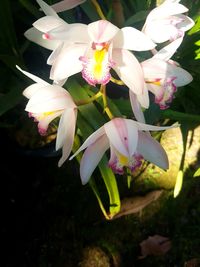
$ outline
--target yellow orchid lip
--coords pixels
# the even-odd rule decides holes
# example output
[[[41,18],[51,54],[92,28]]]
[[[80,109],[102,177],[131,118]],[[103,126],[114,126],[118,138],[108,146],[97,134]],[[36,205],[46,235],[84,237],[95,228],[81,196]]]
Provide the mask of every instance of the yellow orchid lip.
[[[80,59],[83,63],[83,67],[82,74],[83,78],[91,85],[95,86],[97,84],[101,84],[103,85],[107,84],[110,80],[111,76],[110,72],[110,68],[115,64],[110,60],[109,55],[109,43],[103,43],[97,44],[99,43],[93,43],[92,46],[92,55],[89,59],[87,56],[80,57]]]
[[[123,166],[128,166],[129,162],[129,161],[128,157],[125,156],[121,154],[119,154],[118,157],[119,163]]]

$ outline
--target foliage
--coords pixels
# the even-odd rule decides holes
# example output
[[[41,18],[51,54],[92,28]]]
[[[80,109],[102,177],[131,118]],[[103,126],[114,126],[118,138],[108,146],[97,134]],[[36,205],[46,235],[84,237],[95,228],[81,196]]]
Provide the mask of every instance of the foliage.
[[[2,0],[0,14],[0,21],[2,28],[0,35],[0,70],[1,74],[0,89],[0,113],[1,117],[0,126],[6,128],[9,133],[12,133],[12,137],[17,140],[16,133],[18,128],[22,128],[23,132],[21,139],[26,140],[26,121],[24,113],[25,100],[22,96],[22,90],[29,85],[29,80],[16,69],[16,65],[33,73],[48,81],[49,77],[49,67],[44,63],[50,54],[50,52],[30,42],[24,37],[24,33],[31,25],[36,20],[43,16],[42,12],[38,10],[38,6],[35,1],[27,0],[13,1],[15,0]],[[176,92],[176,97],[168,110],[158,110],[151,98],[151,103],[150,108],[144,111],[145,118],[147,123],[163,125],[167,119],[167,124],[170,125],[175,122],[181,123],[181,127],[184,144],[184,151],[180,165],[180,170],[178,178],[185,169],[184,165],[187,136],[189,131],[193,131],[199,124],[200,120],[200,108],[199,103],[200,99],[199,86],[200,62],[199,64],[200,52],[198,47],[200,40],[200,17],[198,8],[200,4],[200,1],[194,1],[189,3],[182,1],[189,9],[189,16],[195,20],[195,25],[186,35],[183,42],[174,55],[173,60],[178,61],[183,68],[191,73],[193,77],[193,81]],[[120,27],[124,26],[131,26],[141,30],[146,18],[149,13],[156,5],[156,1],[151,1],[142,0],[138,1],[112,1],[99,1],[102,10],[108,20]],[[113,216],[120,210],[120,198],[115,175],[106,167],[107,161],[106,154],[99,166],[99,171],[105,184],[106,189],[108,193],[109,203],[102,205],[102,199],[98,190],[98,181],[93,177],[90,184],[98,200],[105,217]],[[98,99],[98,100],[80,108],[77,122],[78,128],[76,135],[77,140],[83,141],[94,131],[103,125],[106,121],[106,113],[100,112],[105,106],[104,100]],[[68,23],[74,23],[78,22],[85,23],[100,19],[98,11],[92,1],[86,1],[85,3],[73,9],[60,13],[60,17],[67,20]],[[123,90],[120,96],[115,99],[115,89],[111,85],[110,92],[110,97],[107,98],[109,108],[115,116],[126,116],[128,119],[133,117],[129,101],[127,98],[127,88],[119,89]],[[70,78],[67,84],[67,88],[75,100],[87,99],[94,96],[97,92],[89,86],[84,84],[79,75],[75,75],[75,77]],[[141,61],[149,57],[149,51],[137,56]],[[36,144],[40,140],[35,130],[34,138],[37,138]],[[176,179],[179,181],[179,188],[175,195],[177,195],[181,189],[180,180]],[[59,1],[45,1],[50,5]],[[73,152],[78,147],[74,144]],[[31,141],[25,144],[30,147]],[[52,136],[51,128],[48,136]],[[51,127],[55,126],[56,122],[55,120]],[[19,123],[16,118],[21,118]],[[158,45],[160,49],[164,46]],[[81,87],[81,91],[76,89]],[[48,137],[45,142],[49,142]]]

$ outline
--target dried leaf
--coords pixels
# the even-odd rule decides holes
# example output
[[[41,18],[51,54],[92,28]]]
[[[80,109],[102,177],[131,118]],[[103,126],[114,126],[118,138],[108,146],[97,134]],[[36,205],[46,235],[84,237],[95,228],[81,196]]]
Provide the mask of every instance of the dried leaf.
[[[195,259],[192,259],[184,263],[184,267],[199,267],[200,265],[200,259],[199,259],[193,258]]]
[[[141,211],[148,205],[159,198],[163,191],[164,190],[156,190],[149,193],[144,196],[140,196],[129,198],[123,199],[121,202],[121,209],[119,213],[115,215],[113,219],[118,218],[122,216],[134,213],[137,213]]]
[[[162,255],[166,254],[171,247],[171,241],[166,237],[158,235],[153,235],[155,236],[149,236],[148,239],[145,240],[140,243],[141,249],[141,253],[142,255],[138,258],[141,259],[142,259],[149,255],[153,255],[155,256]]]

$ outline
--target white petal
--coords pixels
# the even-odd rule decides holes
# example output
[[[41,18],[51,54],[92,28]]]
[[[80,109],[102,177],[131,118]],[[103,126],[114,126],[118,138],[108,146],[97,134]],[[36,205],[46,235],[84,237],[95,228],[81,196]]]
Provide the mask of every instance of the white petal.
[[[131,105],[135,118],[140,122],[145,123],[144,113],[143,112],[140,104],[135,94],[129,90],[129,94]]]
[[[182,68],[175,66],[171,65],[174,67],[171,70],[172,75],[176,77],[175,81],[174,79],[174,84],[178,87],[186,85],[190,83],[193,79],[192,75],[188,72]]]
[[[193,27],[195,23],[192,19],[187,16],[181,14],[177,16],[182,19],[184,20],[178,24],[177,27],[183,31],[186,31]]]
[[[73,42],[82,43],[88,43],[90,42],[90,38],[88,34],[88,26],[84,24],[78,23],[72,23],[74,24],[63,25],[57,28],[52,30],[48,33],[51,40],[52,39],[63,40],[65,41],[75,43]]]
[[[184,13],[188,11],[188,9],[184,6],[180,4],[176,3],[172,3],[166,4],[164,1],[164,3],[151,11],[147,17],[146,23],[147,22],[151,21],[149,20],[165,18],[171,16],[178,14]]]
[[[32,116],[36,118],[38,121],[38,127],[39,133],[43,135],[44,134],[46,134],[46,132],[51,121],[52,121],[57,117],[59,117],[62,113],[62,111],[59,111],[55,112],[51,114],[44,116],[41,115],[43,114],[32,114]]]
[[[106,133],[105,132],[103,125],[102,127],[101,127],[87,138],[82,145],[73,155],[74,156],[71,156],[69,160],[73,159],[76,155],[86,148],[94,143],[99,138]]]
[[[41,84],[36,83],[34,84],[33,84],[29,86],[23,91],[23,95],[27,98],[29,99],[38,91],[43,87],[46,86]]]
[[[181,1],[179,0],[165,0],[164,4],[165,2],[167,4],[172,3],[179,3]]]
[[[159,78],[164,78],[168,76],[168,72],[169,68],[168,68],[170,64],[162,60],[154,58],[151,58],[151,59],[143,61],[141,64],[144,75],[144,78],[148,80]]]
[[[28,72],[23,70],[17,65],[16,64],[16,68],[19,70],[25,75],[37,83],[44,85],[48,85],[50,84],[46,82],[40,78]]]
[[[150,92],[154,94],[157,99],[158,99],[162,98],[165,90],[164,91],[164,86],[156,85],[151,83],[147,83],[147,87]]]
[[[55,79],[53,82],[53,84],[57,85],[62,87],[65,83],[67,81],[67,77],[66,79],[56,81]]]
[[[68,108],[74,108],[76,107],[71,97],[68,92],[64,89],[56,85],[48,85],[50,86],[43,87],[32,96],[27,105],[25,110],[34,113],[53,112],[51,111],[62,110]]]
[[[33,26],[40,31],[45,33],[58,27],[64,24],[64,25],[66,24],[67,26],[67,23],[63,20],[60,18],[55,17],[51,16],[46,16],[44,17],[43,17],[39,19],[33,23]]]
[[[121,48],[131,50],[140,51],[144,51],[152,49],[157,45],[153,43],[152,40],[143,33],[140,31],[132,27],[125,27],[118,31],[118,32],[114,38],[113,41],[113,47],[116,48]]]
[[[143,30],[143,32],[147,35],[156,43],[162,43],[166,41],[167,41],[175,36],[177,36],[177,29],[174,25],[170,24],[165,24],[165,21],[163,24],[162,20],[154,20],[156,21],[152,21],[146,24]]]
[[[83,185],[87,183],[89,181],[90,177],[100,161],[103,156],[105,152],[109,147],[109,143],[107,137],[104,135],[103,135],[92,144],[88,147],[84,153],[80,163],[80,172],[81,180]]]
[[[47,64],[50,65],[52,65],[60,53],[64,45],[64,42],[60,44],[50,55],[47,60]]]
[[[134,127],[137,127],[139,131],[158,131],[167,130],[167,129],[179,127],[180,125],[176,123],[174,125],[168,126],[155,126],[151,125],[138,122],[137,122],[133,120],[128,120],[130,121],[129,123],[134,125]]]
[[[87,0],[65,0],[61,1],[51,6],[56,12],[60,12],[71,9],[85,2]]]
[[[171,42],[171,43],[160,50],[152,57],[155,59],[160,59],[166,61],[170,59],[175,53],[182,42],[183,41],[183,37],[179,37],[181,38],[177,38],[175,41]]]
[[[129,157],[130,157],[135,153],[138,141],[138,128],[132,124],[131,125],[130,120],[124,119],[127,129],[128,133],[128,145]]]
[[[76,124],[77,110],[75,109],[66,109],[62,116],[61,117],[58,128],[56,142],[56,150],[57,150],[62,147],[62,156],[59,161],[58,164],[59,168],[61,166],[68,157],[69,156],[72,149],[73,143],[74,143],[74,139]]]
[[[88,25],[88,33],[92,41],[96,43],[101,43],[111,41],[116,34],[119,30],[120,29],[108,21],[104,20],[98,20],[100,21],[93,22]]]
[[[144,81],[143,72],[141,68],[140,64],[134,55],[130,52],[126,50],[120,49],[113,49],[113,60],[116,64],[113,68],[116,72],[120,78],[129,88],[132,91],[136,94],[141,94],[143,93],[144,85]]]
[[[50,50],[54,50],[61,42],[56,40],[48,40],[43,38],[43,33],[33,27],[29,29],[24,33],[24,34],[27,39],[41,46]]]
[[[43,1],[41,0],[36,0],[45,14],[48,16],[48,15],[51,16],[58,17],[57,13],[52,9],[54,8],[52,8],[47,4]]]
[[[159,167],[164,169],[168,169],[169,168],[169,164],[167,155],[165,151],[158,141],[154,140],[148,133],[139,132],[138,141],[138,145],[137,150],[139,154],[141,154],[144,158],[146,160],[150,162],[151,162]]]
[[[54,61],[50,74],[50,78],[57,81],[62,80],[71,76],[81,71],[83,67],[82,66],[82,62],[79,60],[80,56],[83,56],[87,47],[88,46],[80,44],[78,45],[74,45],[68,46],[63,48],[56,60]]]
[[[145,83],[144,84],[144,89],[142,94],[138,94],[137,97],[137,99],[142,107],[146,109],[150,108],[149,107],[149,96],[147,87]]]
[[[190,73],[185,70],[184,69],[173,64],[168,63],[162,60],[156,59],[157,58],[152,58],[141,63],[142,68],[144,73],[145,79],[149,80],[158,78],[162,78],[164,79],[168,77],[175,77],[174,84],[178,87],[183,86],[191,82],[193,79]]]
[[[118,152],[127,157],[129,157],[133,155],[136,149],[137,143],[137,127],[132,125],[130,125],[129,121],[121,118],[115,118],[109,122],[104,125],[105,131],[110,143]]]

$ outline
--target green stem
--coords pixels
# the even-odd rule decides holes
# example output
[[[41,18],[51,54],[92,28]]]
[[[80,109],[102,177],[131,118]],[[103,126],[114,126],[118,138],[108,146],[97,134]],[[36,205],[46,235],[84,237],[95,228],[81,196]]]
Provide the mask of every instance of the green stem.
[[[119,85],[125,85],[123,81],[116,79],[112,77],[111,77],[110,81],[111,81],[116,84]]]
[[[94,101],[98,98],[102,96],[102,92],[99,91],[98,93],[91,97],[87,99],[83,100],[75,101],[75,104],[78,106],[88,104]]]
[[[101,19],[106,20],[106,18],[102,11],[101,7],[100,6],[96,0],[91,0],[92,3],[95,7],[97,11],[97,12]]]
[[[110,119],[114,119],[112,118],[114,117],[108,106],[107,101],[106,91],[106,87],[105,85],[101,85],[100,92],[101,90],[103,101],[104,111],[108,116]]]

